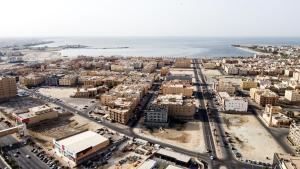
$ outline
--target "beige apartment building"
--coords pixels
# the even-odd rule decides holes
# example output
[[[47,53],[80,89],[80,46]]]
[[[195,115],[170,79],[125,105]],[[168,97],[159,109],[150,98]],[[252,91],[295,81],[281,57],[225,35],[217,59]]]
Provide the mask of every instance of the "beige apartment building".
[[[185,98],[184,99],[182,95],[172,95],[169,94],[165,95],[160,95],[154,100],[153,104],[162,105],[167,105],[168,109],[168,115],[171,117],[179,119],[193,119],[194,115],[196,111],[196,107],[193,99],[189,99]]]
[[[134,108],[136,107],[134,99],[135,100],[136,98],[129,99],[125,98],[117,98],[109,103],[109,109],[108,107],[110,120],[112,120],[122,124],[127,124],[128,120],[133,117]]]
[[[18,122],[25,123],[28,125],[32,125],[40,122],[45,120],[57,118],[58,116],[58,112],[51,107],[47,105],[43,105],[41,106],[33,107],[28,109],[28,112],[16,113],[15,112],[14,116]]]
[[[168,81],[163,84],[161,88],[164,95],[170,94],[177,95],[182,95],[187,97],[191,97],[193,94],[193,86],[192,86],[188,83],[183,82],[183,81],[178,80],[174,80],[172,81]]]
[[[297,88],[297,90],[285,90],[285,99],[286,99],[291,102],[296,103],[296,102],[300,102],[300,92]]]
[[[161,77],[162,76],[166,76],[169,72],[169,68],[167,67],[162,67],[160,70]]]
[[[59,80],[59,85],[62,86],[75,86],[77,83],[77,76],[75,75],[67,75],[65,76],[60,79]]]
[[[242,81],[240,85],[240,87],[244,90],[250,90],[252,88],[257,88],[258,86],[258,82],[253,81],[249,80],[245,80],[247,81]]]
[[[218,81],[220,82],[214,82],[213,85],[213,89],[218,92],[226,92],[230,95],[234,95],[236,89],[231,82],[226,82],[222,80]]]
[[[300,146],[300,128],[299,124],[293,123],[290,125],[290,129],[289,133],[288,138],[293,144],[293,145],[298,147],[299,150]]]
[[[175,63],[175,67],[178,68],[190,68],[191,66],[191,59],[183,58],[179,58],[177,59],[176,59]]]
[[[17,92],[16,79],[13,77],[4,76],[0,77],[0,101],[3,101],[16,96]]]
[[[269,104],[267,104],[265,108],[265,110],[262,115],[262,117],[265,121],[268,126],[273,127],[286,127],[290,125],[292,121],[292,119],[288,117],[284,114],[282,112],[282,108],[279,106],[273,106]]]
[[[43,83],[45,79],[44,78],[44,77],[40,75],[30,74],[26,76],[21,76],[19,79],[20,83],[25,86],[28,87],[32,87],[37,86]]]
[[[270,90],[269,89],[265,89],[251,88],[250,91],[250,95],[251,99],[252,99],[258,104],[262,106],[264,106],[268,104],[272,105],[276,105],[279,99],[278,95]]]

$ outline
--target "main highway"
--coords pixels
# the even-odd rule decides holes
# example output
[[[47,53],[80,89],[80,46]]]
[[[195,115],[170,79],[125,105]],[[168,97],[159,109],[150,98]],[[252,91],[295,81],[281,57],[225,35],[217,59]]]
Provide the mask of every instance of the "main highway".
[[[200,109],[203,121],[203,130],[206,142],[206,147],[211,151],[211,155],[215,156],[217,155],[216,151],[216,146],[220,149],[221,156],[222,157],[212,161],[210,164],[212,169],[219,168],[220,166],[224,166],[229,169],[255,169],[266,168],[261,166],[245,163],[240,161],[236,159],[232,151],[226,146],[224,144],[226,141],[225,137],[225,133],[220,119],[218,113],[219,113],[214,104],[213,100],[209,97],[207,98],[203,93],[209,91],[209,89],[204,76],[200,67],[200,65],[197,59],[193,59],[193,64],[195,75],[196,84],[201,84],[197,86],[198,97],[200,101],[202,109]],[[218,144],[219,145],[215,145],[214,139],[218,140]],[[214,129],[211,128],[213,125]]]

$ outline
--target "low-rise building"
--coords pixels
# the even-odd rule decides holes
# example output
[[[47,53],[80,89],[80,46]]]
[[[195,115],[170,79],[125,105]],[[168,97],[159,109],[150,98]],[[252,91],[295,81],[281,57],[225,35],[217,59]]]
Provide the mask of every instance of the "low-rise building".
[[[300,156],[297,156],[288,154],[284,154],[274,153],[272,168],[273,169],[299,169],[300,167]]]
[[[13,77],[6,76],[2,76],[1,78],[0,76],[0,101],[4,101],[14,97],[16,97],[17,92],[16,79]]]
[[[153,104],[145,111],[145,115],[144,122],[146,126],[155,127],[167,127],[169,122],[168,117],[168,107],[165,105],[157,105]]]
[[[252,88],[257,88],[258,86],[258,82],[249,80],[245,80],[247,81],[242,81],[240,85],[240,87],[244,90],[250,90]]]
[[[33,107],[28,109],[28,111],[24,112],[14,113],[14,116],[18,122],[24,123],[28,125],[32,125],[40,122],[46,120],[53,119],[58,117],[58,112],[51,107],[47,105],[43,105],[41,106]]]
[[[262,115],[262,117],[265,121],[268,126],[273,127],[286,127],[291,125],[292,119],[288,117],[282,113],[282,108],[279,106],[273,106],[269,104],[267,104],[265,108],[265,110]]]
[[[290,102],[296,103],[294,102],[300,102],[300,92],[297,88],[297,90],[286,90],[285,93],[285,99],[286,99]]]
[[[72,162],[74,166],[83,162],[87,160],[92,157],[96,153],[102,150],[108,146],[109,144],[109,139],[100,135],[95,132],[91,131],[85,131],[80,133],[66,137],[58,139],[53,139],[53,142],[55,153],[66,158],[68,162]]]

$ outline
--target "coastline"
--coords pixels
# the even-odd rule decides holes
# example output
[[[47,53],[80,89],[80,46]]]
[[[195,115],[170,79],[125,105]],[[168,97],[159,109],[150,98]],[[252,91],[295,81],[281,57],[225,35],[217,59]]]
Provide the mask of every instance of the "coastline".
[[[251,48],[241,46],[239,47],[233,46],[236,48],[243,51],[255,54],[265,54],[267,53],[260,52],[250,49]]]

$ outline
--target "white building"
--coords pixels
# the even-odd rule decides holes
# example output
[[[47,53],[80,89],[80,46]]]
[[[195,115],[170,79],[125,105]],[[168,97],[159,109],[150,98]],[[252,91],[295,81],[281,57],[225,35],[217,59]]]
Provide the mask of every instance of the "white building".
[[[235,112],[247,112],[248,108],[248,102],[246,98],[240,97],[230,97],[228,93],[224,92],[220,92],[219,95],[221,99],[221,104],[222,106],[224,111]]]
[[[298,90],[286,90],[285,93],[285,99],[286,99],[291,102],[299,102],[300,100],[300,91]]]

